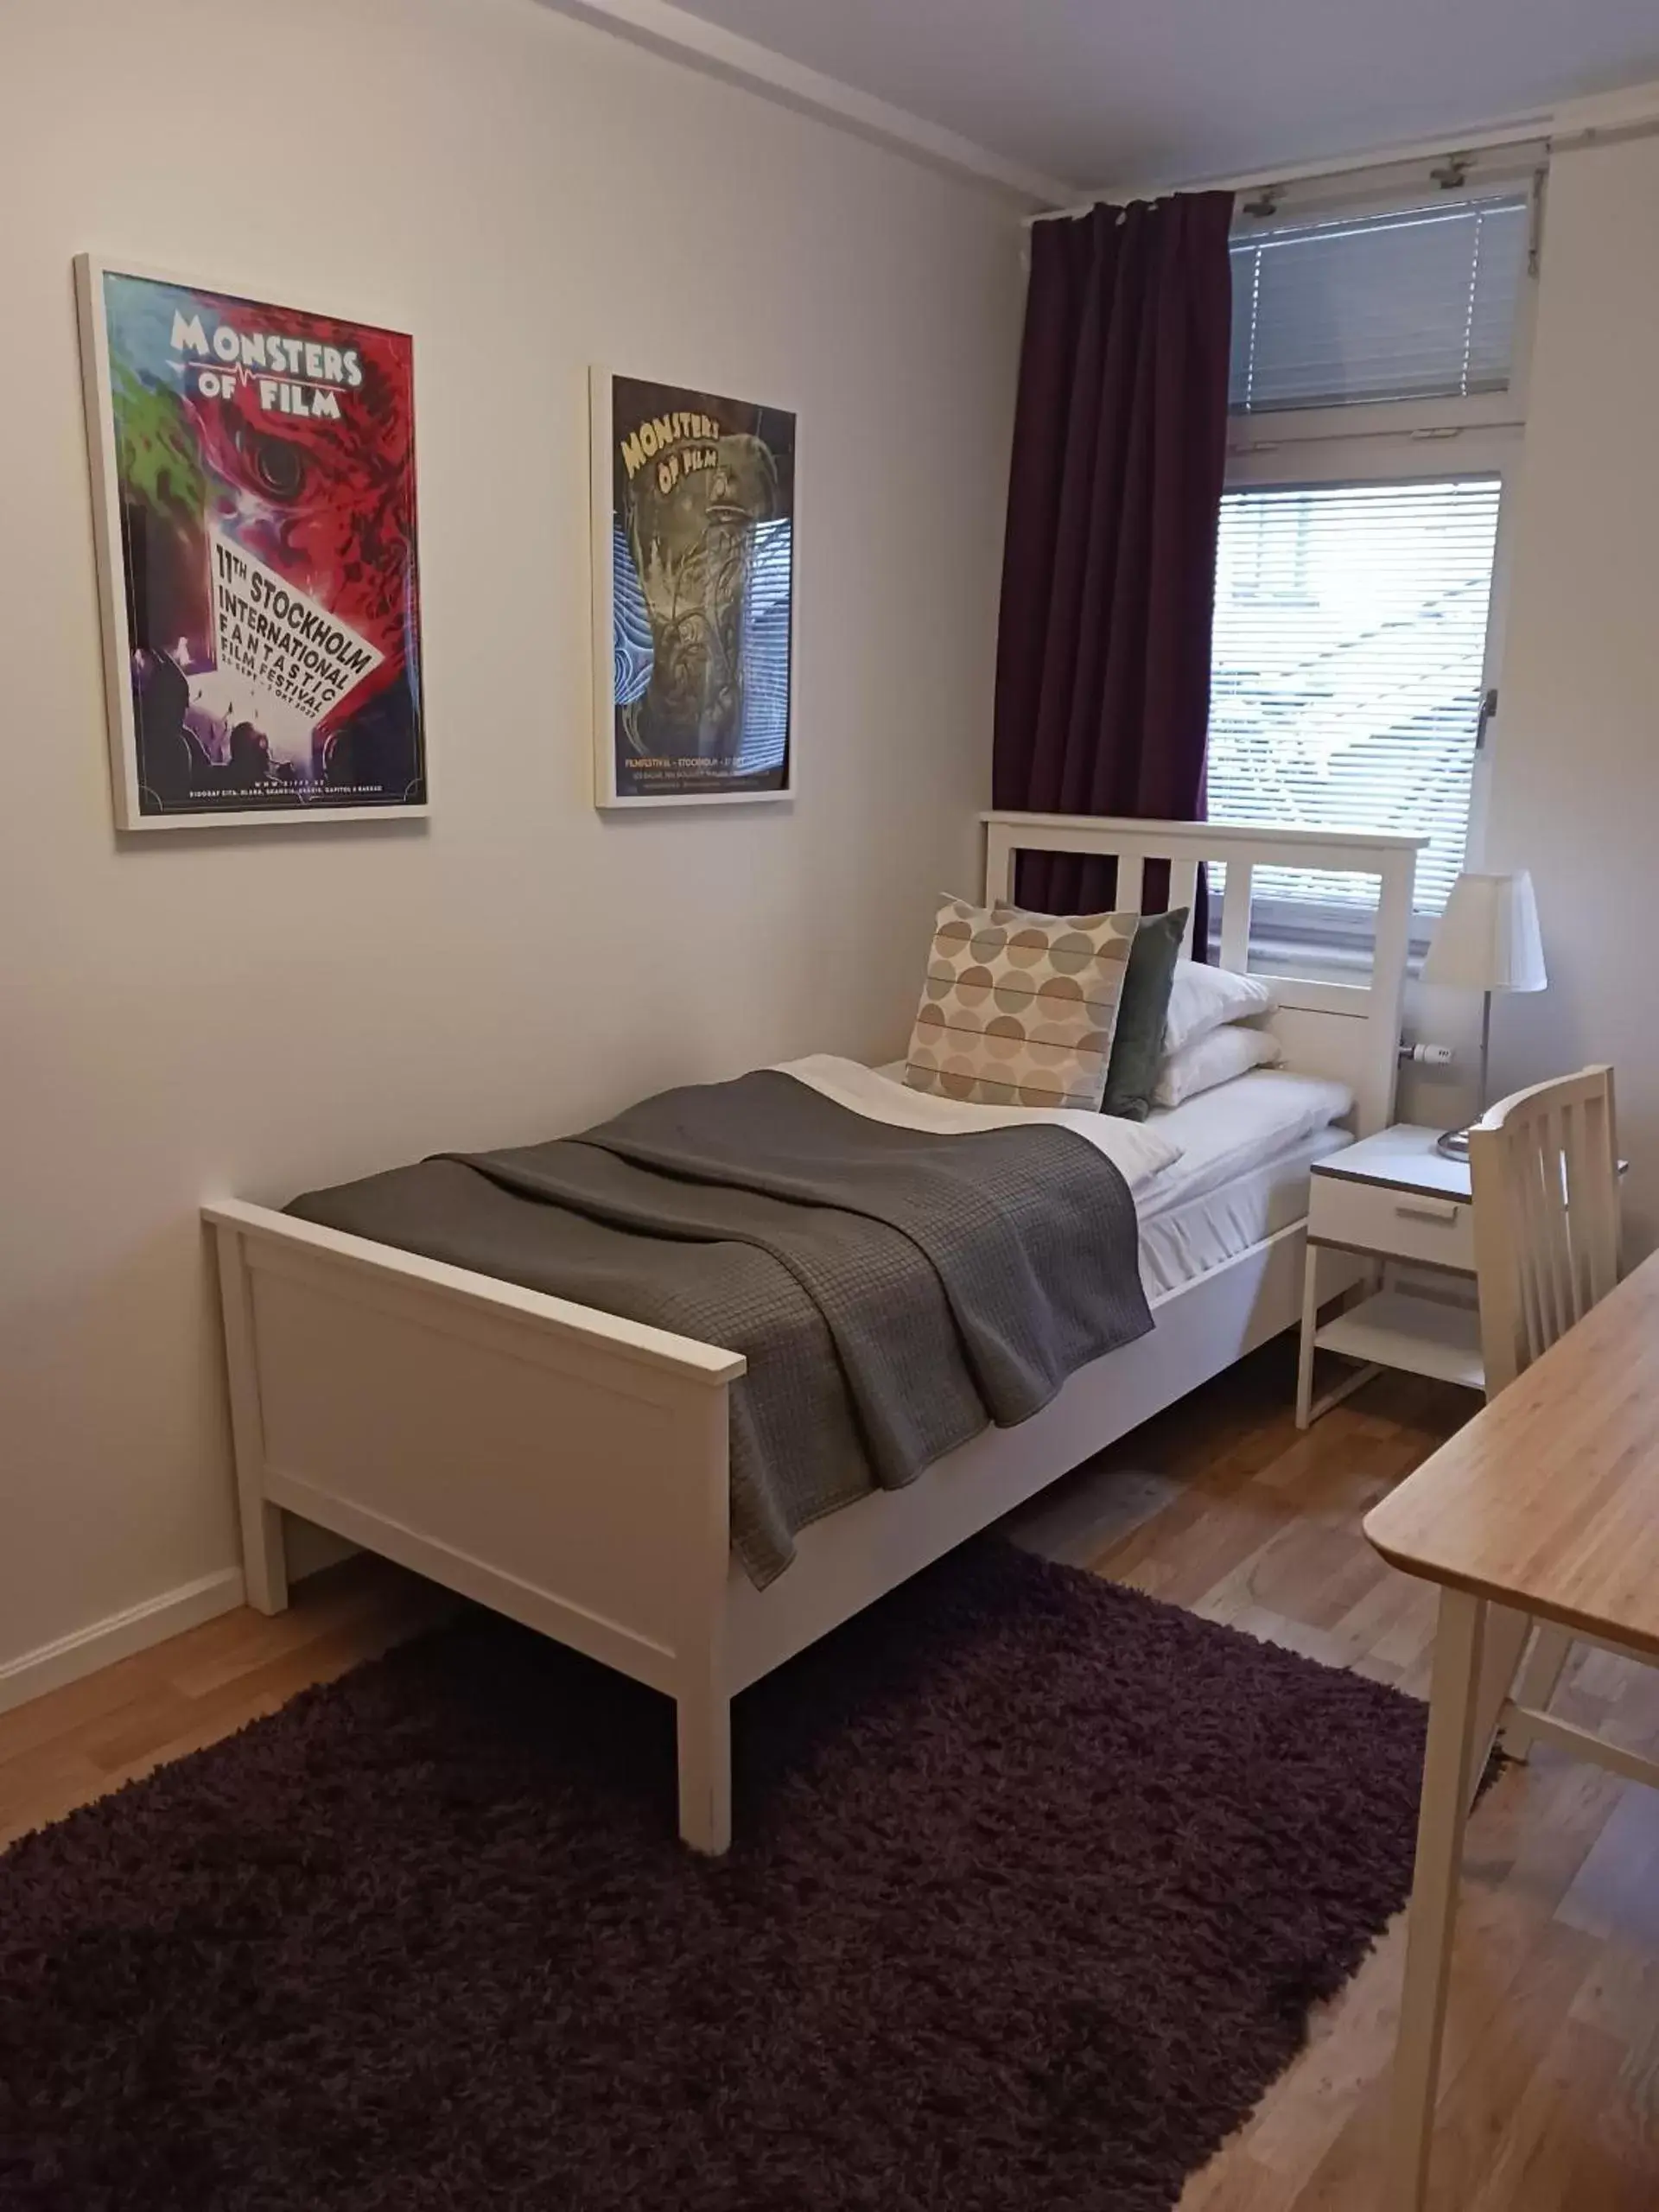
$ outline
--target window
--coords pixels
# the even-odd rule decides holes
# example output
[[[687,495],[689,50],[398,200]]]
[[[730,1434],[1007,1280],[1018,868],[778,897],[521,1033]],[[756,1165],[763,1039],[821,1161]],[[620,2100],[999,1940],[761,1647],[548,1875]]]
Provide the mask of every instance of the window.
[[[1236,239],[1231,249],[1234,299],[1230,403],[1236,412],[1471,395],[1507,388],[1530,227],[1529,200],[1513,195],[1401,210],[1382,215],[1279,226]]]
[[[1518,449],[1535,201],[1520,181],[1440,192],[1421,178],[1391,206],[1282,212],[1242,221],[1235,235],[1231,438],[1218,553],[1208,772],[1209,812],[1217,821],[1424,836],[1414,899],[1425,933],[1464,863],[1491,672],[1490,636],[1504,474]],[[1336,942],[1365,929],[1375,890],[1364,879],[1278,868],[1256,874],[1257,912],[1269,935]]]
[[[1448,480],[1233,491],[1224,500],[1217,576],[1208,779],[1210,813],[1230,823],[1427,834],[1415,881],[1419,912],[1439,912],[1462,864],[1484,674],[1488,612],[1501,485],[1495,476]],[[1370,905],[1370,891],[1356,879],[1263,869],[1256,883],[1261,897]]]

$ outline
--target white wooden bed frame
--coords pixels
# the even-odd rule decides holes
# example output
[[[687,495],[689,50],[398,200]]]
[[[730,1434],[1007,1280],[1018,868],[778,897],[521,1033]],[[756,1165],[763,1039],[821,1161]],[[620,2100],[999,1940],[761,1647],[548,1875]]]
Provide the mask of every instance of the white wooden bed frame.
[[[735,1694],[1103,1447],[1300,1319],[1304,1225],[1289,1226],[1155,1301],[1153,1332],[1079,1371],[1046,1409],[1014,1429],[989,1429],[898,1492],[875,1492],[801,1533],[794,1563],[763,1592],[752,1585],[728,1548],[728,1391],[747,1363],[731,1352],[297,1219],[265,1206],[228,1198],[202,1209],[216,1231],[247,1597],[265,1613],[287,1604],[283,1514],[291,1512],[448,1586],[667,1694],[677,1700],[680,1834],[696,1849],[720,1853],[731,1837],[730,1704]],[[1144,864],[1172,863],[1171,905],[1189,902],[1201,861],[1226,863],[1220,961],[1235,970],[1247,966],[1252,870],[1275,863],[1365,873],[1379,884],[1375,967],[1364,983],[1282,980],[1274,1021],[1291,1067],[1350,1084],[1360,1135],[1388,1123],[1393,1100],[1417,840],[1016,814],[987,816],[987,899],[1009,895],[1019,849],[1069,850],[1116,859],[1120,909],[1139,909]],[[1333,1253],[1326,1296],[1349,1287],[1355,1264]]]

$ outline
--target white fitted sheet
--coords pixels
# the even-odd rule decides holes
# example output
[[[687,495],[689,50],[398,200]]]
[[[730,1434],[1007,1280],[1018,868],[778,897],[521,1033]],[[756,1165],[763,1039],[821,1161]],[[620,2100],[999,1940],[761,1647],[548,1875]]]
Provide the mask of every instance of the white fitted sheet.
[[[1332,1124],[1352,1108],[1352,1094],[1340,1084],[1281,1070],[1260,1070],[1248,1072],[1172,1109],[1153,1115],[1147,1125],[1181,1147],[1181,1158],[1137,1194],[1142,1280],[1149,1299],[1165,1295],[1306,1215],[1311,1166],[1354,1141],[1350,1132]]]
[[[1192,1281],[1267,1237],[1303,1219],[1307,1214],[1310,1173],[1313,1163],[1348,1147],[1354,1140],[1347,1130],[1328,1126],[1274,1156],[1196,1196],[1142,1213],[1140,1227],[1140,1265],[1147,1298],[1154,1300]]]
[[[1353,1107],[1353,1093],[1341,1083],[1276,1068],[1253,1070],[1217,1085],[1171,1109],[1154,1111],[1144,1126],[1179,1149],[1180,1158],[1142,1185],[1135,1194],[1143,1217],[1216,1189],[1342,1119]]]

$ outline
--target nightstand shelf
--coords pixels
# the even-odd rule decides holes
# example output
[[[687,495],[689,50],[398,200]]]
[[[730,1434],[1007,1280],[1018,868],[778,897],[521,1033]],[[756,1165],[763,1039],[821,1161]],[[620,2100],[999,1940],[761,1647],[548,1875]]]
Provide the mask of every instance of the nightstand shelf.
[[[1372,1366],[1402,1370],[1480,1391],[1484,1386],[1478,1310],[1391,1288],[1376,1294],[1316,1331],[1315,1345]]]

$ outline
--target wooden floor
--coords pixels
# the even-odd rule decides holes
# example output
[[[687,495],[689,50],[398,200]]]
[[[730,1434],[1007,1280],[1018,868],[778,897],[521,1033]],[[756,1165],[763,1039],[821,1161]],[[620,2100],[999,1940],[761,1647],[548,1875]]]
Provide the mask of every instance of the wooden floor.
[[[1659,2204],[1659,1796],[1541,1747],[1491,1790],[1471,1821],[1434,2158],[1433,2212],[1652,2212]],[[1290,1420],[1291,1368],[1276,1345],[1057,1486],[1010,1529],[1022,1541],[1254,1633],[1417,1691],[1426,1690],[1433,1595],[1383,1567],[1358,1534],[1363,1512],[1474,1407],[1465,1394],[1402,1377],[1379,1379],[1300,1437]],[[275,1708],[302,1686],[334,1675],[440,1616],[442,1594],[376,1561],[356,1560],[301,1587],[290,1612],[273,1621],[239,1611],[0,1719],[0,1842]],[[1402,1944],[1397,1926],[1317,2024],[1310,2048],[1182,2199],[1181,2212],[1364,2212],[1375,2205]],[[1636,1748],[1659,1753],[1659,1671],[1580,1651],[1561,1694],[1561,1710]]]

